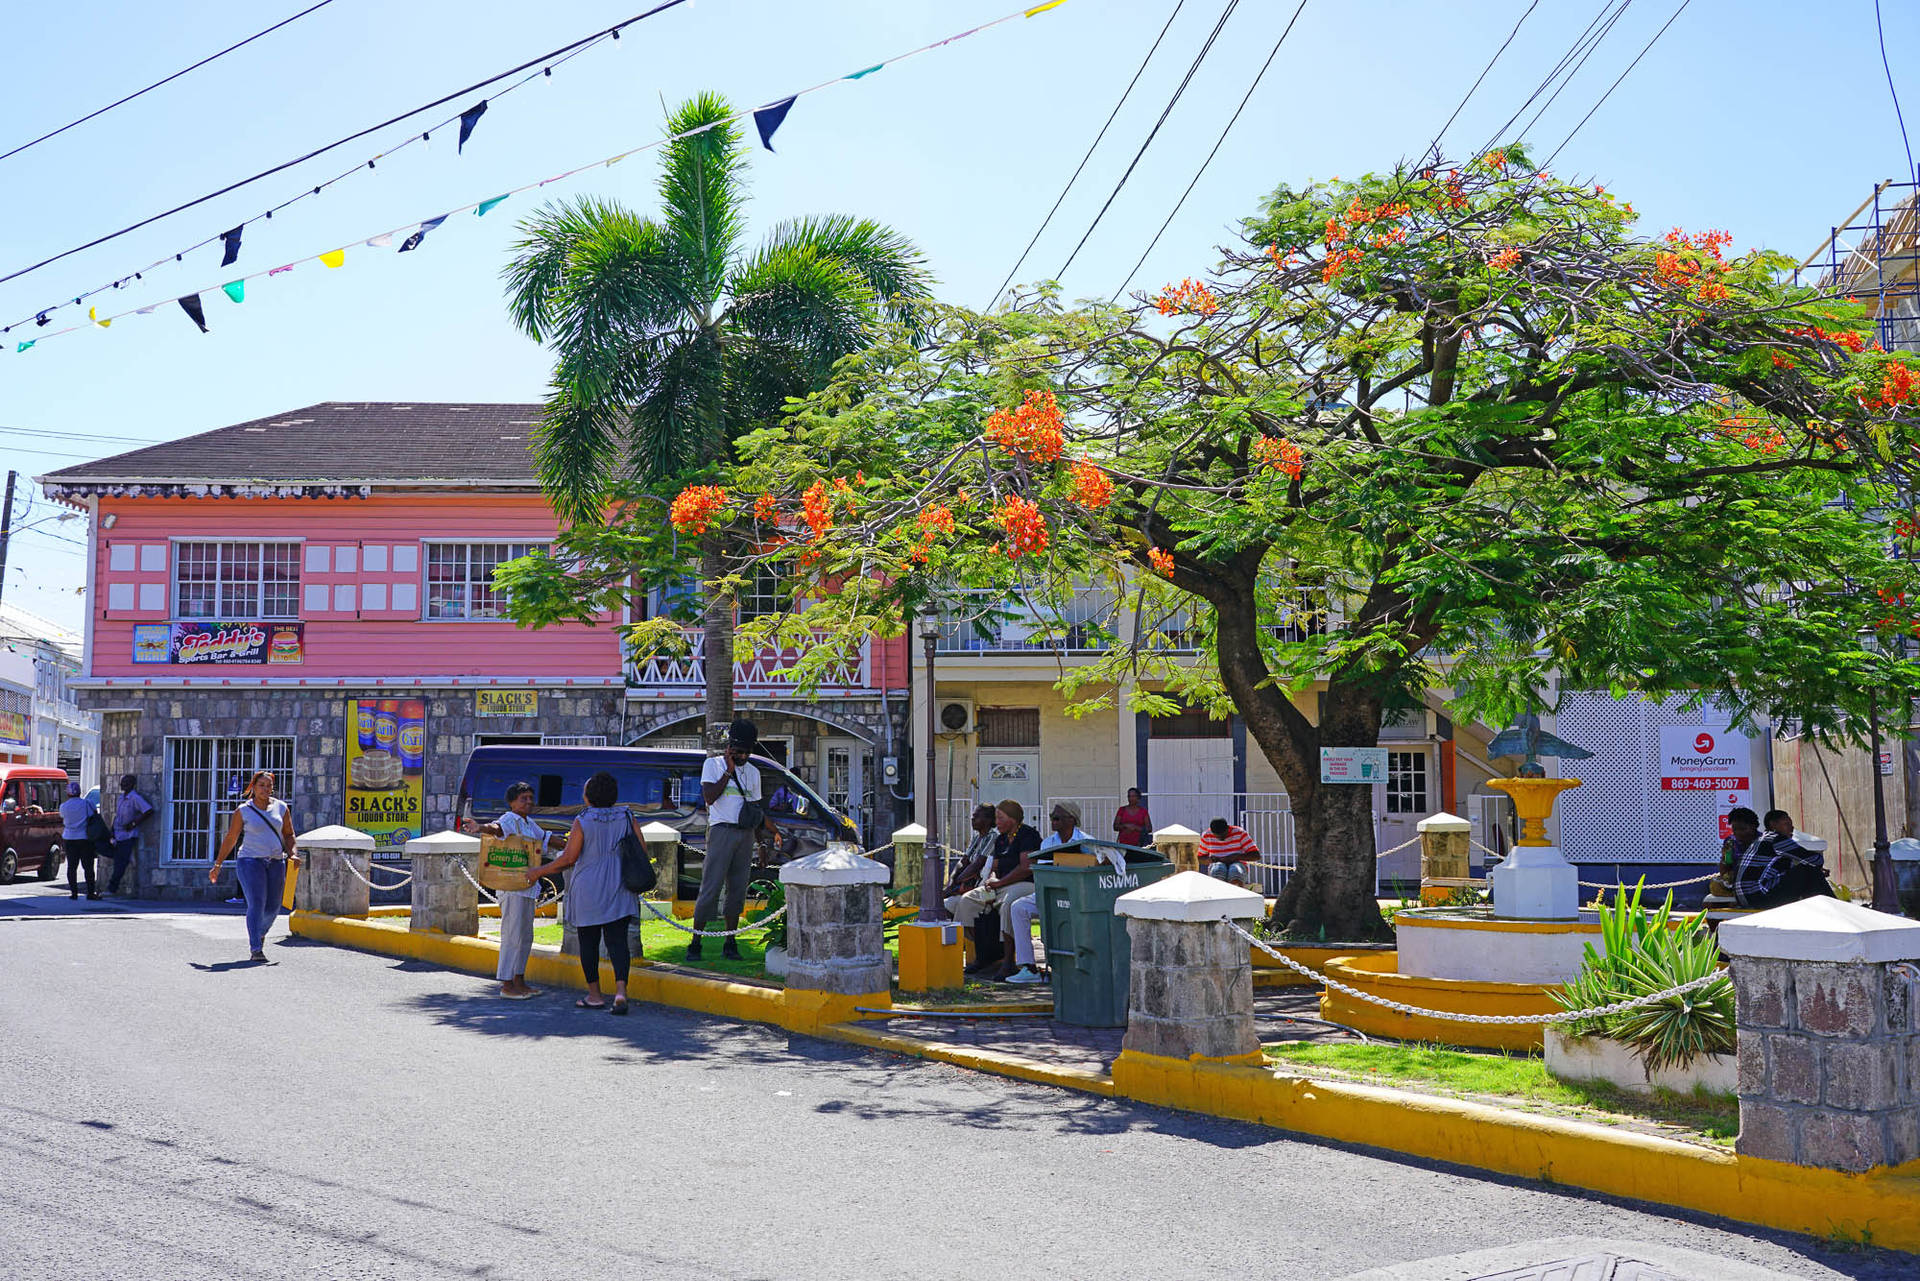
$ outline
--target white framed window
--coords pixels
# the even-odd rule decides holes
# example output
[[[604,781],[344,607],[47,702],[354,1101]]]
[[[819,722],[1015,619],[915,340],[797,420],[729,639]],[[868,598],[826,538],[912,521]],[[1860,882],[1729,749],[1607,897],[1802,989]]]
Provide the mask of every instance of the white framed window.
[[[1425,814],[1429,812],[1428,795],[1428,752],[1421,751],[1389,751],[1387,761],[1386,788],[1386,807],[1389,814]]]
[[[503,618],[503,600],[493,587],[493,576],[501,562],[548,550],[544,543],[428,543],[427,548],[425,619],[432,620],[495,620]]]
[[[790,602],[779,573],[768,565],[755,566],[750,577],[743,584],[737,602],[738,621],[744,622],[764,616],[781,614],[788,611]]]
[[[174,614],[175,618],[243,621],[299,618],[300,608],[300,544],[293,542],[184,542],[177,544],[173,580]]]
[[[166,740],[167,799],[164,809],[168,821],[164,860],[173,863],[211,863],[230,816],[244,798],[246,785],[256,770],[268,770],[276,774],[276,795],[290,802],[294,776],[293,738],[170,738]]]

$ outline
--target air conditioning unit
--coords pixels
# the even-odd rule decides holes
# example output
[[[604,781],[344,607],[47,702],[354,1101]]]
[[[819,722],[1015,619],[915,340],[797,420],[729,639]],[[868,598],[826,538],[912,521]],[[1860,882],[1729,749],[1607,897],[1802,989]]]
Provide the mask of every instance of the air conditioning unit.
[[[943,734],[969,734],[975,731],[975,709],[972,699],[947,698],[940,700],[936,717],[939,732]]]

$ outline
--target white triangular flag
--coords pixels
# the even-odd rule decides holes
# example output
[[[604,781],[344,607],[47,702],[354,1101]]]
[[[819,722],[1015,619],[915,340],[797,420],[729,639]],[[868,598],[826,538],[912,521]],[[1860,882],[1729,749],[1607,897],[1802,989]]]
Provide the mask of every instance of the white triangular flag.
[[[386,247],[392,244],[393,233],[389,232],[378,235],[366,241],[366,245],[370,247]]]

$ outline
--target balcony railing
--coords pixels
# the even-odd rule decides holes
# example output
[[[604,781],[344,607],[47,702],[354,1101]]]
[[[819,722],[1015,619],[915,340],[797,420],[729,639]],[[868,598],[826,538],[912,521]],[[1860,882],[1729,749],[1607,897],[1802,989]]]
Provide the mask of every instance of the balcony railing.
[[[952,598],[943,617],[938,649],[942,653],[1012,653],[1098,651],[1110,644],[1114,610],[1111,595],[1097,592],[1080,592],[1058,613],[1034,609],[1019,600],[991,591],[965,591]]]
[[[625,667],[628,688],[670,691],[699,691],[706,686],[705,633],[687,628],[688,649],[680,653],[630,657]],[[807,652],[802,644],[763,648],[749,658],[734,661],[734,684],[738,693],[766,696],[798,692],[792,669]],[[824,694],[871,690],[871,641],[863,642],[853,658],[832,664],[815,688]]]

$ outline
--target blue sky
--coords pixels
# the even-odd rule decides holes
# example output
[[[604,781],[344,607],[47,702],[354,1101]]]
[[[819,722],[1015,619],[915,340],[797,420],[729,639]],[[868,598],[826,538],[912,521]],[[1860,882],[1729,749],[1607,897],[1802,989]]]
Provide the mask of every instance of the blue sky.
[[[341,270],[324,270],[311,255],[656,138],[666,103],[709,88],[752,106],[1008,13],[1012,0],[693,0],[493,104],[461,157],[447,132],[247,231],[239,265],[223,273],[216,244],[109,297],[115,310],[164,300],[160,311],[14,353],[17,328],[0,354],[0,465],[35,474],[136,446],[128,442],[19,436],[18,428],[159,441],[324,400],[536,400],[542,396],[549,358],[506,323],[498,275],[517,221],[545,198],[592,192],[650,209],[655,169],[645,154],[444,226],[416,253],[351,249]],[[1169,14],[1175,0],[1076,0],[802,100],[752,172],[756,223],[812,212],[850,211],[893,223],[923,246],[948,298],[981,306],[1015,261]],[[324,9],[156,92],[0,164],[0,275],[298,154],[640,11],[644,0],[561,0],[557,3],[337,0]],[[1872,0],[1696,0],[1553,165],[1598,179],[1637,207],[1645,229],[1727,227],[1739,246],[1762,244],[1803,256],[1880,181],[1906,166],[1874,36]],[[1239,124],[1134,283],[1137,288],[1201,272],[1238,218],[1277,183],[1356,174],[1422,149],[1529,0],[1312,0]],[[245,5],[182,0],[33,6],[13,15],[0,57],[0,152],[306,7],[301,0]],[[1295,0],[1243,0],[1206,63],[1064,281],[1069,294],[1104,296],[1117,287],[1214,140],[1293,10]],[[335,174],[420,129],[416,121],[0,287],[0,324],[130,272]],[[1224,0],[1185,0],[1165,43],[1019,278],[1053,276],[1109,193],[1223,8]],[[1600,0],[1542,0],[1447,138],[1470,148],[1506,119],[1600,8]],[[5,599],[79,628],[79,522],[29,530],[14,543]],[[1528,138],[1551,151],[1672,12],[1677,0],[1638,0]],[[1920,135],[1920,5],[1884,5],[1896,84]],[[305,259],[293,272],[250,285],[244,305],[208,295],[209,335],[199,334],[170,299],[249,270]]]

